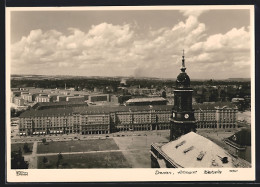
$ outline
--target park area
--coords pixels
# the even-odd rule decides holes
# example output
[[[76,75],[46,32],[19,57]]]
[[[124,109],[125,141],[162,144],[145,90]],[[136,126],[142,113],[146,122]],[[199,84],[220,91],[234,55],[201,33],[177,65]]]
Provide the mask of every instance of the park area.
[[[48,142],[47,146],[42,143],[38,143],[37,149],[38,159],[38,169],[53,169],[57,168],[61,169],[76,168],[151,168],[150,151],[151,143],[168,142],[169,131],[161,131],[159,132],[148,132],[141,134],[134,134],[126,133],[115,136],[111,138],[102,139],[78,140],[59,142]],[[63,158],[58,163],[58,153],[62,154]]]
[[[76,152],[82,152],[95,151],[114,150],[118,150],[118,146],[116,144],[113,140],[114,139],[97,139],[93,140],[79,140],[61,141],[57,142],[51,141],[53,142],[48,142],[48,144],[38,143],[37,150],[37,154],[47,153],[51,153]]]
[[[19,147],[21,150],[23,155],[27,155],[33,153],[31,152],[33,147],[33,143],[27,143],[28,147],[30,151],[29,152],[25,152],[23,148],[24,148],[25,143],[14,143],[16,144],[11,144],[11,152],[15,151],[19,151]]]
[[[60,169],[81,168],[127,168],[131,167],[126,160],[121,152],[101,152],[99,153],[75,154],[63,154],[63,158],[61,160],[58,167],[57,168],[58,155],[49,156],[45,157],[47,158],[47,162],[45,164],[43,161],[43,156],[38,157],[38,169]]]

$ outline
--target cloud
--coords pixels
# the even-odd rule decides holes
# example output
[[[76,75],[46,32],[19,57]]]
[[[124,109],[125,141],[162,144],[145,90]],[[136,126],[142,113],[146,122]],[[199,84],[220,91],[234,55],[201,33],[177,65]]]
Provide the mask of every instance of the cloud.
[[[68,33],[54,30],[44,31],[39,29],[31,31],[27,36],[23,36],[20,41],[11,46],[11,57],[12,73],[56,74],[68,74],[92,76],[92,75],[115,76],[145,76],[175,78],[180,71],[182,50],[185,49],[187,70],[190,76],[213,76],[214,71],[218,68],[218,75],[235,76],[240,72],[242,77],[248,76],[250,64],[249,52],[250,46],[250,41],[249,28],[244,27],[238,28],[234,28],[225,33],[220,33],[212,35],[207,35],[207,30],[206,25],[198,20],[198,16],[205,12],[200,10],[192,11],[181,11],[186,18],[175,25],[158,29],[151,29],[140,31],[137,24],[133,25],[129,24],[116,25],[108,23],[101,23],[97,25],[92,25],[89,30],[81,30],[78,28],[68,28]],[[227,74],[227,67],[235,69],[234,73]]]
[[[198,7],[194,7],[194,9],[192,9],[180,10],[180,11],[183,15],[187,17],[191,16],[198,17],[202,14],[208,11],[210,10],[208,10],[198,9]]]

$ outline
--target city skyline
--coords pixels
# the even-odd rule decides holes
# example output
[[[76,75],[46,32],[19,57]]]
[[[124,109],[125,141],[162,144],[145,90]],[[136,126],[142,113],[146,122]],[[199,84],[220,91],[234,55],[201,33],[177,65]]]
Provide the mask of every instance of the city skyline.
[[[138,77],[174,78],[180,71],[182,51],[184,48],[187,72],[192,79],[215,79],[238,78],[250,78],[250,9],[210,10],[188,10],[163,10],[93,11],[15,11],[11,13],[11,74],[62,75],[97,76],[113,76]]]

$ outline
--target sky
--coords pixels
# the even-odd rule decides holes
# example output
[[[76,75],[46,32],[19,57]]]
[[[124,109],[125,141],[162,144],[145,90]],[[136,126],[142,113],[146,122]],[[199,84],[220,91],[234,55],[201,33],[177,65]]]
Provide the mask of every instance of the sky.
[[[67,75],[94,76],[124,76],[170,78],[176,78],[180,71],[182,55],[182,50],[185,49],[185,59],[186,71],[191,79],[250,78],[250,10],[204,10],[189,9],[185,10],[156,10],[92,11],[11,11],[11,74]]]

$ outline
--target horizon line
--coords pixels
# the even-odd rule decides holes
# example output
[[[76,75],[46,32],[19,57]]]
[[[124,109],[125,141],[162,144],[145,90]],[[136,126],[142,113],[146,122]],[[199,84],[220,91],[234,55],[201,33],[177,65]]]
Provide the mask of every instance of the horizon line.
[[[159,79],[177,79],[175,78],[167,78],[153,77],[149,77],[143,76],[145,77],[131,76],[122,76],[118,75],[112,76],[93,75],[92,76],[82,75],[63,75],[65,74],[59,75],[54,75],[38,74],[9,74],[12,76],[18,75],[21,76],[60,76],[77,77],[109,77],[114,78],[112,77],[116,78],[114,77],[123,78],[131,78],[140,79],[144,78]],[[222,78],[224,79],[216,78],[194,78],[192,79],[208,80],[206,79],[213,80],[220,80],[237,79],[251,79],[251,77],[245,77],[247,78],[239,77],[232,77],[234,78],[230,77],[232,78]]]

